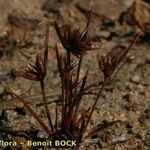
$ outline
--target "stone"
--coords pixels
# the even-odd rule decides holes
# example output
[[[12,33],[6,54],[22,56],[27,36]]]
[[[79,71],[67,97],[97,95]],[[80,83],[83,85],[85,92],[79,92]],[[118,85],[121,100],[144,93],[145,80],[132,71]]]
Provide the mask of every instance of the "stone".
[[[117,20],[118,20],[122,12],[125,12],[123,11],[127,10],[127,6],[123,1],[107,0],[94,0],[94,8],[93,10],[94,14],[98,15],[98,16],[106,18],[112,21]],[[86,11],[88,12],[89,10],[89,6],[87,2],[87,0],[78,0],[77,5],[81,10]]]
[[[132,82],[139,83],[141,78],[140,77],[139,75],[134,75],[131,79]]]

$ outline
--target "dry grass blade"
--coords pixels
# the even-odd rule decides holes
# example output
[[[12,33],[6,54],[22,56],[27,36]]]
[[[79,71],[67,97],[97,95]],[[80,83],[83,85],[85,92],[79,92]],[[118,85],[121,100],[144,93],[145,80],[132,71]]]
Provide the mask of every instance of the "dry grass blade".
[[[41,119],[35,111],[33,111],[33,110],[23,98],[18,95],[14,93],[10,90],[9,89],[9,93],[13,96],[11,97],[18,99],[22,104],[23,102],[23,104],[25,107],[31,114],[38,122],[48,134],[51,134],[51,131],[47,126]]]
[[[74,103],[75,107],[75,110],[73,118],[73,122],[76,120],[78,111],[79,109],[80,103],[83,96],[85,92],[85,86],[87,78],[87,77],[89,70],[90,69],[88,69],[83,79],[83,80],[79,94],[76,96],[74,102],[75,100],[75,105]]]
[[[61,86],[62,92],[62,98],[61,102],[62,112],[62,122],[64,122],[64,118],[65,112],[64,107],[65,109],[65,96],[66,98],[65,94],[66,96],[65,92],[64,81],[63,75],[62,62],[62,57],[60,57],[58,50],[57,44],[55,47],[56,51],[57,63],[58,69],[60,74],[62,87]]]
[[[57,131],[58,125],[58,107],[56,103],[55,110],[55,131]]]
[[[44,77],[44,78],[41,78],[40,83],[41,88],[43,97],[44,104],[46,112],[47,117],[49,122],[49,124],[51,128],[52,132],[54,132],[54,128],[52,122],[50,114],[48,107],[48,103],[46,97],[45,87],[44,83],[45,76]],[[46,29],[45,40],[45,44],[44,59],[43,65],[44,67],[43,66],[45,74],[46,75],[47,70],[47,66],[48,52],[48,43],[49,39],[50,25],[50,21],[48,21],[46,25]],[[39,71],[40,73],[40,70]]]
[[[132,47],[136,42],[139,38],[142,33],[143,32],[139,32],[134,38],[130,45],[126,48],[124,52],[120,58],[120,59],[118,63],[120,63],[122,61],[129,51],[129,49],[130,51]]]
[[[45,107],[46,113],[49,123],[49,124],[51,128],[52,132],[54,132],[54,128],[52,123],[51,118],[48,107],[47,98],[46,100],[46,95],[45,91],[44,82],[42,82],[40,83],[42,92],[44,105]]]
[[[84,89],[87,77],[88,72],[87,70],[85,77],[83,79],[81,87],[79,93],[75,96],[77,97],[73,97],[73,93],[71,96],[72,100],[70,103],[72,104],[68,105],[67,119],[69,121],[67,122],[68,126],[74,126],[74,124],[75,124],[78,111],[80,104],[80,103],[85,92],[85,89]],[[74,89],[72,87],[72,90],[71,91]],[[71,94],[71,92],[69,93]]]
[[[79,61],[77,72],[76,79],[76,85],[74,93],[74,97],[76,97],[77,87],[80,73],[82,61],[83,59],[83,55],[81,55]]]
[[[95,136],[98,132],[107,128],[114,125],[115,124],[121,122],[119,119],[118,121],[106,122],[108,121],[103,121],[102,124],[101,124],[94,129],[93,129],[87,133],[87,135],[83,138],[86,139],[93,136],[94,134]]]

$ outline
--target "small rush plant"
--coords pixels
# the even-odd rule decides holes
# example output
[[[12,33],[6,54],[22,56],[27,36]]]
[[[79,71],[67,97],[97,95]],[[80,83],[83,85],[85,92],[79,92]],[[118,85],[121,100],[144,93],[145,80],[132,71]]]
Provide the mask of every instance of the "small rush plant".
[[[100,49],[100,44],[94,41],[92,37],[89,34],[89,28],[92,12],[92,7],[89,12],[88,19],[85,27],[81,32],[80,28],[72,29],[72,26],[70,24],[64,25],[63,31],[56,20],[52,22],[48,21],[47,23],[45,39],[45,47],[44,54],[37,54],[35,64],[31,64],[28,66],[15,72],[14,75],[17,77],[22,77],[34,81],[39,82],[41,89],[45,110],[49,124],[46,124],[39,116],[30,106],[25,99],[20,96],[16,94],[9,88],[9,92],[13,98],[18,99],[43,128],[49,137],[46,140],[56,141],[54,140],[72,140],[76,141],[76,146],[72,147],[72,149],[78,149],[80,146],[86,139],[91,137],[98,132],[103,129],[113,124],[118,121],[110,122],[103,122],[103,125],[99,128],[87,130],[89,123],[92,118],[92,115],[97,105],[97,103],[105,86],[107,86],[124,64],[126,64],[130,59],[127,54],[140,35],[140,33],[136,35],[132,42],[130,43],[128,47],[112,56],[101,56],[97,57],[97,60],[100,71],[102,71],[104,78],[105,79],[101,82],[99,91],[88,109],[82,108],[81,112],[81,103],[86,92],[93,89],[92,88],[96,84],[87,85],[87,79],[89,68],[87,70],[82,80],[79,79],[82,61],[84,56],[88,51],[92,51]],[[49,31],[52,23],[54,27],[62,45],[65,50],[65,54],[61,55],[58,48],[56,44],[55,46],[56,54],[58,70],[60,75],[61,85],[60,106],[56,105],[55,112],[55,120],[52,119],[48,106],[47,98],[46,97],[45,84],[44,80],[47,72],[48,52]],[[76,57],[78,61],[76,63],[74,57]],[[57,111],[60,110],[60,113]],[[61,114],[61,116],[58,115]]]

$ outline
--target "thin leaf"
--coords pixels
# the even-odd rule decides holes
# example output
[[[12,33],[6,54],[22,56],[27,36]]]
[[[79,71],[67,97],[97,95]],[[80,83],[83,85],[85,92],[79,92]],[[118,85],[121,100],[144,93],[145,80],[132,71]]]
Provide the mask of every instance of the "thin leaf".
[[[14,98],[18,99],[22,104],[23,102],[23,104],[25,107],[30,113],[38,122],[48,134],[51,134],[51,131],[47,126],[41,119],[35,111],[33,111],[33,110],[23,98],[14,93],[10,90],[9,91],[10,93],[13,97]]]

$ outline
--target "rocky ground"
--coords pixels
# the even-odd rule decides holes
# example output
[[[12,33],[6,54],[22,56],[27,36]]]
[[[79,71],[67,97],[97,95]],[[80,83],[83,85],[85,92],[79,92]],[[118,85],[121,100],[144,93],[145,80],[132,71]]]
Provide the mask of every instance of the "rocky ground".
[[[81,72],[81,79],[90,63],[90,69],[88,82],[98,82],[102,75],[97,65],[96,56],[115,52],[122,49],[130,43],[134,36],[139,30],[143,30],[143,35],[134,46],[129,54],[134,58],[132,62],[124,66],[115,79],[115,81],[103,91],[102,97],[100,98],[89,127],[96,127],[104,121],[108,121],[121,120],[122,122],[101,131],[90,141],[84,142],[80,149],[124,150],[146,150],[150,149],[150,76],[150,53],[149,49],[150,43],[150,5],[148,0],[95,0],[93,13],[90,31],[96,41],[101,41],[101,46],[100,50],[88,54],[84,56],[83,66]],[[10,76],[12,70],[33,62],[35,59],[37,52],[43,52],[44,48],[44,32],[45,28],[44,24],[47,18],[59,20],[60,25],[64,23],[69,22],[74,27],[84,26],[86,22],[89,6],[87,0],[74,0],[58,2],[60,0],[21,0],[23,1],[15,0],[0,0],[0,126],[7,127],[16,131],[25,131],[29,130],[35,133],[37,130],[39,138],[46,136],[43,130],[17,100],[13,99],[7,94],[6,89],[8,85],[18,94],[26,98],[30,105],[40,114],[41,118],[45,119],[44,108],[41,99],[40,89],[38,83],[32,82],[19,78],[16,79]],[[60,81],[57,66],[54,47],[56,42],[62,51],[64,51],[55,32],[54,27],[51,27],[50,34],[49,62],[46,80],[46,88],[48,100],[50,102],[56,99],[60,94]],[[94,91],[85,95],[82,106],[89,106],[95,96],[97,88]],[[0,140],[14,139],[20,141],[26,140],[24,138],[20,138],[0,132]],[[53,116],[54,112],[55,103],[50,103],[49,108]],[[26,147],[21,149],[30,149]],[[15,150],[20,148],[11,148]]]

